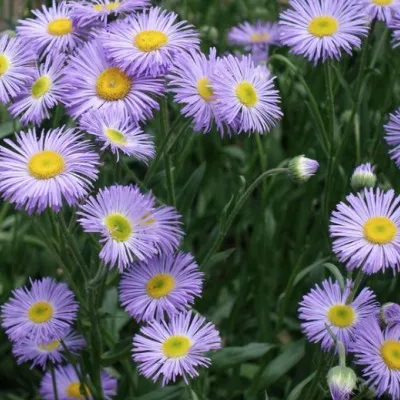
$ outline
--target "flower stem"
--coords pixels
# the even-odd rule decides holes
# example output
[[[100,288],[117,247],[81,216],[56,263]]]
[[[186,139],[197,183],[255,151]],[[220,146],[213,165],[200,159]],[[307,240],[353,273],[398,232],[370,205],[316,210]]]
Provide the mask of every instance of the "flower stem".
[[[55,373],[54,364],[51,364],[50,367],[51,375],[52,379],[52,383],[54,396],[54,400],[58,400],[58,392],[57,388],[56,377]]]
[[[346,304],[350,304],[354,299],[357,292],[361,284],[364,274],[361,268],[360,268],[355,278],[353,287],[347,299],[346,300]]]

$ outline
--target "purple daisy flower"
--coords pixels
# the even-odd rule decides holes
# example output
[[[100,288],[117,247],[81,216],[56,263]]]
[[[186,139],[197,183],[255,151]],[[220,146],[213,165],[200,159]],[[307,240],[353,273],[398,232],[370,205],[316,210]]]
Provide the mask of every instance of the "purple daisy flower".
[[[133,73],[146,74],[156,76],[165,73],[175,60],[182,52],[186,52],[193,49],[198,50],[200,41],[197,32],[185,21],[176,22],[178,15],[173,12],[168,12],[158,7],[149,9],[149,10],[126,19],[113,25],[109,33],[105,33],[104,42],[104,46],[109,56],[124,70],[128,70]]]
[[[121,1],[114,0],[89,0],[80,2],[74,1],[70,3],[72,18],[76,21],[78,26],[85,26],[100,21],[106,24],[108,16],[115,16],[127,14],[138,9],[150,5],[150,0],[119,0]]]
[[[63,198],[70,206],[76,204],[78,200],[85,196],[92,187],[92,181],[97,180],[99,160],[98,154],[93,151],[91,144],[87,141],[82,140],[82,135],[77,134],[74,129],[69,129],[62,127],[47,132],[43,130],[38,139],[35,129],[16,134],[16,143],[8,139],[3,140],[9,147],[0,146],[0,192],[3,198],[15,204],[17,208],[25,208],[29,214],[35,212],[41,213],[45,208],[50,207],[57,213],[62,206]]]
[[[30,18],[19,20],[19,24],[16,29],[18,35],[28,47],[32,48],[36,54],[43,58],[49,55],[50,57],[57,56],[61,53],[70,52],[80,45],[86,40],[88,33],[86,30],[78,29],[73,22],[70,8],[65,1],[61,1],[57,4],[56,0],[53,0],[52,7],[49,8],[43,5],[41,10],[31,10],[36,18],[34,19]]]
[[[103,261],[112,266],[117,265],[121,271],[137,259],[143,261],[155,254],[161,249],[171,249],[179,244],[182,233],[180,229],[179,215],[168,207],[153,208],[154,198],[149,195],[143,195],[136,186],[122,186],[116,185],[100,190],[96,197],[91,196],[78,213],[81,217],[78,221],[86,232],[100,233],[101,241],[104,245],[100,253],[100,257]],[[165,210],[167,215],[162,214]]]
[[[337,210],[333,212],[331,217],[330,234],[333,240],[333,251],[340,261],[344,263],[349,270],[360,267],[366,274],[372,274],[390,267],[395,272],[399,269],[400,263],[400,210],[398,206],[400,201],[400,196],[396,196],[393,190],[385,192],[378,189],[366,189],[362,192],[348,195],[346,199],[347,203],[342,202],[337,205]]]
[[[275,45],[279,44],[279,24],[268,21],[257,20],[253,25],[246,21],[232,28],[231,29],[228,34],[228,40],[231,44],[245,47],[246,50],[250,50],[254,47],[262,46],[264,48],[270,45]]]
[[[299,304],[299,318],[302,322],[301,327],[309,341],[315,343],[319,343],[324,351],[328,351],[335,346],[334,342],[325,325],[328,325],[337,338],[347,348],[355,338],[359,324],[370,315],[378,312],[378,305],[375,300],[375,294],[368,288],[364,288],[354,299],[351,303],[347,303],[353,284],[350,280],[347,281],[345,289],[342,291],[338,282],[333,282],[330,278],[321,283],[322,287],[316,285],[302,300]]]
[[[362,164],[356,167],[352,175],[351,180],[351,186],[356,192],[365,188],[372,188],[375,186],[377,179],[375,172],[375,166],[368,162],[369,163]]]
[[[120,300],[122,305],[129,314],[139,322],[144,321],[160,320],[164,318],[166,313],[170,318],[175,314],[184,311],[186,307],[192,305],[196,297],[201,295],[203,280],[203,273],[200,272],[197,264],[192,255],[180,252],[176,254],[162,254],[147,261],[143,262],[137,263],[129,270],[125,272],[120,283]]]
[[[117,115],[127,114],[134,122],[143,121],[152,116],[154,109],[158,109],[159,105],[153,97],[162,94],[165,88],[162,79],[141,76],[134,74],[127,73],[106,58],[104,51],[99,41],[92,41],[82,48],[75,56],[71,57],[66,70],[66,80],[70,85],[70,90],[65,101],[71,115],[75,118],[79,117],[88,111],[102,109],[113,112]]]
[[[31,285],[30,290],[25,287],[16,289],[12,292],[13,296],[9,301],[1,307],[2,317],[2,325],[11,341],[16,342],[28,337],[37,343],[48,343],[54,340],[59,340],[67,334],[76,318],[79,304],[75,301],[73,293],[65,283],[58,283],[54,280],[50,278],[43,278],[43,279],[30,281]]]
[[[368,30],[366,25],[367,19],[362,6],[357,2],[350,2],[346,0],[290,0],[291,8],[287,10],[280,15],[280,22],[281,40],[283,44],[289,46],[294,54],[303,55],[316,64],[319,61],[324,61],[328,58],[333,59],[340,59],[343,50],[350,55],[353,47],[360,47],[361,43],[361,38],[367,34]]]
[[[398,48],[396,47],[400,46],[400,13],[394,15],[390,24],[389,23],[389,27],[392,31],[392,40],[393,48]]]
[[[117,155],[117,159],[119,159],[119,151],[127,155],[135,158],[146,163],[155,156],[155,147],[151,137],[147,134],[125,114],[121,115],[109,109],[100,109],[87,112],[80,120],[80,129],[96,137],[97,141],[102,144],[101,151],[110,148],[112,153]]]
[[[60,400],[85,399],[81,392],[86,390],[87,398],[91,400],[95,399],[91,395],[89,389],[80,383],[79,378],[73,366],[71,365],[64,366],[61,366],[55,369],[55,377],[58,399]],[[102,385],[104,399],[111,400],[117,393],[117,380],[103,370],[101,373],[101,387]],[[49,370],[43,377],[40,387],[40,395],[45,400],[54,400],[54,396],[52,376]]]
[[[32,362],[32,367],[39,366],[45,369],[48,361],[54,364],[61,363],[65,358],[63,351],[63,347],[59,339],[45,342],[40,344],[28,337],[17,342],[13,343],[13,354],[17,359],[18,364],[30,361]],[[71,354],[77,354],[85,345],[85,341],[82,336],[71,331],[61,338]]]
[[[31,65],[35,62],[35,58],[34,54],[24,48],[19,38],[11,38],[5,34],[0,37],[0,101],[5,104],[9,102],[14,97],[18,95],[25,86],[28,79],[34,75],[34,69]]]
[[[350,350],[354,355],[356,364],[362,365],[365,368],[362,370],[364,379],[367,381],[368,385],[376,391],[375,396],[380,397],[385,393],[389,393],[392,399],[400,400],[400,329],[388,329],[382,331],[376,318],[372,317],[362,323],[357,331],[356,340],[351,346]]]
[[[16,118],[18,117],[23,124],[31,123],[38,125],[45,119],[50,118],[50,110],[59,103],[63,99],[67,92],[67,86],[63,80],[64,60],[64,56],[60,55],[52,59],[48,58],[45,62],[34,69],[30,80],[24,86],[9,108],[11,115]]]
[[[223,59],[219,65],[218,70],[212,77],[212,86],[216,100],[215,102],[216,112],[219,118],[232,128],[236,133],[247,132],[251,133],[254,132],[262,134],[270,130],[283,115],[279,106],[280,100],[279,94],[273,85],[274,77],[267,79],[260,74],[260,70],[254,64],[250,56],[244,56],[240,59],[230,55]]]
[[[194,122],[194,129],[197,131],[209,132],[215,119],[215,98],[211,82],[212,76],[219,60],[216,55],[216,49],[211,47],[208,59],[204,54],[193,51],[181,58],[181,62],[175,64],[172,68],[169,75],[171,91],[175,93],[174,100],[178,103],[183,105],[181,112],[187,117],[193,118]],[[222,129],[221,124],[217,122],[218,127]]]
[[[140,331],[133,339],[133,360],[139,364],[139,372],[146,377],[156,381],[162,376],[162,385],[174,380],[181,375],[187,384],[188,377],[193,378],[198,376],[197,367],[209,367],[211,360],[204,353],[221,348],[221,339],[218,332],[212,323],[206,323],[206,319],[191,312],[187,312],[175,316],[168,322],[153,321],[149,326],[143,326]]]
[[[389,153],[392,159],[400,169],[400,108],[393,113],[389,115],[389,121],[384,127],[386,135],[385,139],[388,145],[392,148]],[[400,23],[400,18],[399,21]]]
[[[400,0],[360,0],[360,3],[363,7],[364,11],[371,20],[377,19],[378,20],[383,21],[389,25],[392,21],[393,17],[400,12]]]
[[[381,307],[380,314],[380,318],[385,325],[389,327],[399,327],[400,329],[400,305],[395,303],[386,303]]]

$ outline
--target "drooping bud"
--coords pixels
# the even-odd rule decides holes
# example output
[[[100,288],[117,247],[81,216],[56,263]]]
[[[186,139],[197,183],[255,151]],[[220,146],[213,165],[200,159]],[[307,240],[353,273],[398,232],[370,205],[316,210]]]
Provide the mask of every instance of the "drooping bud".
[[[389,327],[392,327],[396,325],[400,327],[400,305],[395,303],[386,303],[381,307],[380,312],[380,317],[382,322]]]
[[[295,157],[289,162],[289,173],[292,178],[298,182],[301,183],[308,181],[317,171],[319,167],[319,163],[317,161],[307,158],[303,155]]]
[[[352,369],[345,366],[337,366],[330,369],[327,376],[328,385],[330,390],[332,399],[335,400],[349,400],[352,392],[356,387],[357,381],[357,377],[355,373]]]
[[[351,180],[351,186],[355,191],[359,191],[365,188],[372,188],[375,186],[377,179],[375,172],[375,166],[372,166],[371,163],[366,163],[360,165],[356,167],[352,175]]]

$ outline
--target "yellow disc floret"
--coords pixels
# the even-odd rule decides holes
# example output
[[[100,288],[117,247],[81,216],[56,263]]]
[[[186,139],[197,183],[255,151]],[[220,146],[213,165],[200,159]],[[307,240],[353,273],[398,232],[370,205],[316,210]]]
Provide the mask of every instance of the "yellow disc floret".
[[[130,238],[132,231],[132,227],[130,222],[128,218],[121,214],[117,213],[109,214],[105,219],[105,224],[110,234],[113,239],[119,242],[123,242]]]
[[[365,239],[374,244],[385,244],[389,243],[393,240],[397,233],[397,226],[393,221],[386,217],[372,217],[365,222],[363,229]]]
[[[1,54],[0,57],[0,76],[6,73],[8,70],[10,66],[10,62],[8,58],[5,54]]]
[[[48,24],[48,33],[54,36],[61,36],[69,34],[73,32],[73,24],[71,19],[67,18],[60,18],[54,20]]]
[[[144,52],[150,52],[159,49],[168,43],[168,38],[163,32],[154,30],[147,30],[141,32],[135,36],[134,41],[137,48]]]
[[[65,390],[66,391],[66,395],[70,398],[82,400],[86,399],[82,391],[85,391],[87,396],[89,395],[89,391],[87,387],[85,386],[81,387],[81,385],[79,381],[75,382],[73,382],[68,385]]]
[[[132,82],[130,78],[126,74],[126,73],[118,68],[110,68],[105,70],[98,76],[96,84],[96,88],[98,96],[105,100],[110,101],[114,101],[124,99],[128,94],[131,88]]]
[[[54,151],[48,150],[44,150],[33,155],[30,159],[28,163],[28,170],[31,176],[41,180],[53,178],[60,174],[64,171],[65,167],[65,161],[63,157],[58,153]]]
[[[372,3],[380,6],[387,6],[392,4],[393,2],[393,0],[372,0]]]
[[[151,278],[147,283],[146,287],[146,291],[148,295],[154,298],[159,298],[167,296],[175,287],[175,281],[173,277],[169,274],[158,274]]]
[[[106,136],[111,142],[117,145],[125,145],[127,142],[127,140],[124,134],[114,129],[110,128],[106,128],[104,131]]]
[[[207,102],[213,101],[213,97],[214,93],[209,80],[205,77],[198,79],[197,85],[197,89],[200,96]]]
[[[33,84],[31,90],[32,97],[36,98],[35,99],[39,98],[43,96],[48,92],[51,87],[52,82],[50,78],[47,76],[40,76]]]
[[[381,348],[381,354],[383,359],[385,363],[390,369],[399,370],[400,368],[400,342],[395,340],[389,340],[384,342]]]
[[[256,91],[253,85],[249,82],[242,82],[236,85],[236,95],[239,100],[244,106],[251,107],[255,106],[258,100],[257,92]]]
[[[355,313],[352,307],[348,305],[338,304],[331,307],[328,312],[328,319],[334,326],[342,328],[349,327],[354,323],[355,319]]]
[[[52,318],[53,314],[53,306],[49,303],[45,301],[40,301],[35,303],[29,308],[28,313],[28,318],[33,322],[38,324],[43,323],[48,321]]]
[[[45,351],[46,351],[50,352],[55,350],[59,348],[60,344],[60,341],[55,340],[55,341],[50,342],[47,344],[43,344],[39,345],[40,350]]]
[[[92,7],[97,11],[107,11],[105,10],[111,11],[116,9],[120,6],[120,2],[118,1],[115,2],[106,4],[97,4]]]
[[[339,27],[339,23],[337,19],[333,17],[329,16],[320,16],[312,19],[308,26],[308,31],[314,36],[321,38],[325,36],[331,36],[336,33]]]
[[[178,358],[187,355],[190,349],[191,345],[191,341],[188,337],[180,335],[174,335],[176,336],[171,336],[167,339],[166,339],[162,345],[162,350],[165,356],[169,358]]]
[[[264,42],[269,40],[270,36],[268,33],[255,33],[251,35],[251,41],[255,43],[259,43]]]

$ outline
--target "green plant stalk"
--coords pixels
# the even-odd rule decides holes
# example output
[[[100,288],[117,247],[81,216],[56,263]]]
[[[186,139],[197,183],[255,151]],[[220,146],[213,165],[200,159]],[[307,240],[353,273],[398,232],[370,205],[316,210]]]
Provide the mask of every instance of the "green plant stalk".
[[[54,396],[54,400],[58,400],[58,392],[57,388],[56,377],[54,368],[54,364],[50,363],[50,369],[52,380],[53,392]]]
[[[209,250],[204,258],[201,263],[200,269],[206,269],[206,266],[211,257],[217,252],[220,247],[236,216],[252,193],[257,187],[265,178],[269,176],[273,176],[282,173],[288,173],[288,168],[276,168],[264,172],[256,178],[242,195],[236,203],[233,208],[226,221],[220,228],[219,233],[217,237],[214,241]]]
[[[361,268],[360,268],[358,272],[354,281],[354,285],[347,299],[346,300],[346,304],[350,304],[354,299],[357,292],[360,286],[364,276],[364,274]]]
[[[170,204],[176,207],[176,198],[174,186],[174,180],[172,167],[170,155],[168,153],[168,149],[164,149],[164,162],[166,177],[168,193],[168,200]],[[164,98],[161,103],[161,129],[163,137],[166,138],[168,134],[169,130],[169,122],[168,107],[168,103],[166,98]]]

